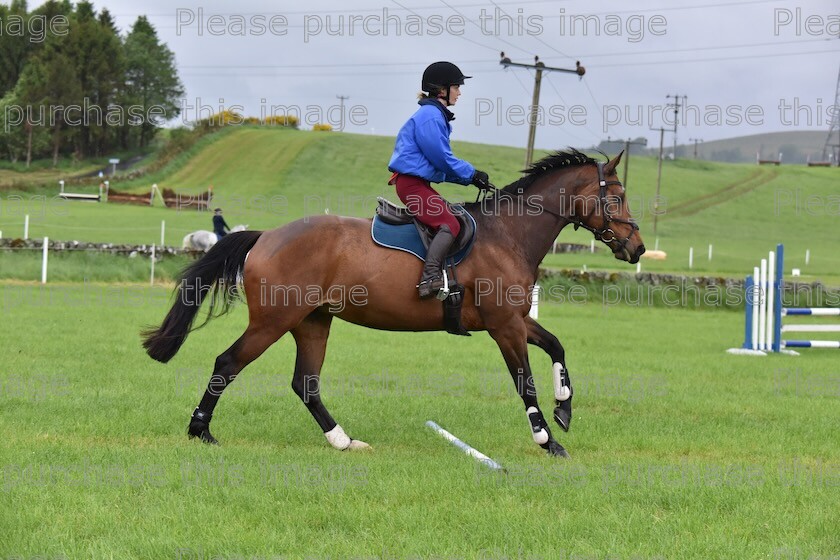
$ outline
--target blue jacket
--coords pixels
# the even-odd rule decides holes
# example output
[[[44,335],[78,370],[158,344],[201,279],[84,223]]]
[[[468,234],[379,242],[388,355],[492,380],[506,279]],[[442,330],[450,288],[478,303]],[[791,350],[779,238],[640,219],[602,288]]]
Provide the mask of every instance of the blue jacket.
[[[398,133],[394,151],[389,164],[389,171],[420,177],[434,183],[447,182],[469,185],[475,172],[473,165],[454,156],[451,149],[449,138],[451,131],[450,122],[455,116],[439,102],[431,99],[423,99],[419,101],[420,107],[403,126]]]

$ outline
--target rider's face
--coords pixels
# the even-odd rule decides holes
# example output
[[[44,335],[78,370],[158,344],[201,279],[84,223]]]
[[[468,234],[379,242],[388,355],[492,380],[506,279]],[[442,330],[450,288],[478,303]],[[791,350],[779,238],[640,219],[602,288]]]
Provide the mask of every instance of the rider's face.
[[[454,106],[461,94],[460,89],[460,85],[449,85],[449,99],[448,106]],[[446,103],[445,96],[442,92],[440,99]]]

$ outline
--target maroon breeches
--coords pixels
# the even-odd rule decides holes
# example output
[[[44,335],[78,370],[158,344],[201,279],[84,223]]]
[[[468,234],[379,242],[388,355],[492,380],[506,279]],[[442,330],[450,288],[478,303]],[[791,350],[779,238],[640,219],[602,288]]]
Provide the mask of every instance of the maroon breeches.
[[[399,198],[409,210],[421,223],[432,228],[436,231],[443,225],[447,225],[453,236],[457,237],[460,231],[460,224],[448,207],[446,201],[433,189],[428,181],[414,176],[398,174],[395,179],[396,191]]]

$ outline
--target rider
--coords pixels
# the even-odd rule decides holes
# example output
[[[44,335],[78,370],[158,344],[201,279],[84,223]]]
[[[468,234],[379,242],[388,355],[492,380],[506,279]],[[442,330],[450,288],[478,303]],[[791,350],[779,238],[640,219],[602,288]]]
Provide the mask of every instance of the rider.
[[[225,230],[230,231],[229,227],[226,223],[222,215],[222,211],[219,207],[214,210],[214,215],[212,219],[213,223],[213,229],[216,236],[220,239],[226,235]]]
[[[434,296],[444,287],[442,265],[450,247],[460,231],[460,225],[443,198],[431,187],[430,183],[450,182],[465,185],[471,184],[483,190],[492,188],[487,173],[477,170],[469,162],[456,158],[452,152],[449,140],[451,129],[450,123],[455,117],[448,107],[455,105],[460,95],[460,87],[469,76],[465,76],[457,66],[449,62],[436,62],[427,67],[423,74],[419,108],[403,126],[397,135],[395,148],[388,169],[394,173],[389,183],[396,186],[397,195],[420,222],[436,231],[435,235],[429,246],[421,278],[417,287],[421,300]]]

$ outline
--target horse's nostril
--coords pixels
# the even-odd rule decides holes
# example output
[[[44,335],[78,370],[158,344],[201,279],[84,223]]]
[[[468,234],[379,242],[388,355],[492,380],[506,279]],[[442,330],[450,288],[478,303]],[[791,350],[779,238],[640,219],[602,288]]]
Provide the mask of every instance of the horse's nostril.
[[[636,251],[636,255],[637,257],[640,256],[646,252],[646,249],[643,243],[642,245],[638,246],[637,250]]]

